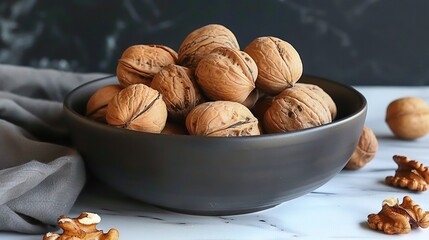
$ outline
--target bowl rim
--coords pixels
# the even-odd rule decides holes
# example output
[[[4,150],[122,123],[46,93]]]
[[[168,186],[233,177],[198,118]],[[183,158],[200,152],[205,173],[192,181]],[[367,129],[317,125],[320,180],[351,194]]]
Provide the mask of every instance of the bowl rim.
[[[355,118],[361,114],[364,113],[367,108],[367,101],[363,94],[351,86],[331,80],[326,78],[313,75],[303,74],[306,77],[322,80],[331,84],[337,85],[355,93],[362,101],[362,106],[355,112],[342,118],[329,123],[309,128],[297,130],[289,132],[279,133],[265,133],[260,135],[250,136],[231,137],[221,136],[213,137],[194,135],[177,135],[154,133],[143,132],[112,127],[106,124],[100,123],[87,118],[76,111],[71,106],[72,104],[71,99],[76,92],[94,83],[115,77],[117,76],[113,74],[107,76],[89,81],[78,86],[68,92],[63,101],[63,110],[68,114],[78,120],[94,128],[100,128],[100,130],[111,131],[118,133],[129,134],[137,136],[150,136],[157,137],[162,136],[163,138],[192,139],[199,141],[245,141],[272,140],[276,140],[316,133],[322,130],[326,130],[353,120]]]

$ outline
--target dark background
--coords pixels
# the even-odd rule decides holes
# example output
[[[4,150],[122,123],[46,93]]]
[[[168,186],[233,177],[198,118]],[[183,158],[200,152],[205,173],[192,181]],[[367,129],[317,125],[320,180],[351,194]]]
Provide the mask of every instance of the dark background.
[[[429,85],[429,1],[411,0],[271,0],[264,1],[246,0],[191,1],[155,0],[70,0],[66,1],[50,0],[1,0],[0,5],[0,63],[59,69],[69,71],[115,73],[117,60],[126,48],[135,44],[160,44],[169,46],[177,51],[182,41],[192,30],[210,23],[220,23],[234,32],[242,49],[256,37],[269,35],[281,38],[292,44],[299,52],[303,61],[304,73],[318,75],[351,85]]]

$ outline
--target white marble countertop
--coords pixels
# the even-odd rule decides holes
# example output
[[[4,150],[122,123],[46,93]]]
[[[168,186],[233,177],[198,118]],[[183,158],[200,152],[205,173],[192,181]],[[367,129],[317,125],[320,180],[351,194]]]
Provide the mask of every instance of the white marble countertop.
[[[96,212],[102,217],[102,222],[97,226],[105,231],[113,227],[118,229],[122,240],[160,239],[165,240],[173,239],[194,240],[198,239],[217,240],[225,239],[238,240],[326,239],[429,239],[429,229],[415,229],[408,234],[391,236],[369,229],[367,222],[367,215],[371,213],[378,213],[381,209],[381,204],[384,199],[390,197],[397,197],[402,203],[402,198],[406,195],[411,196],[424,210],[429,211],[429,192],[417,193],[384,185],[384,178],[389,175],[393,175],[397,165],[392,161],[392,156],[396,154],[405,155],[429,166],[429,136],[413,141],[406,141],[395,139],[384,121],[386,108],[391,101],[399,97],[410,96],[422,97],[429,103],[429,87],[355,87],[368,99],[368,112],[366,125],[373,129],[379,142],[379,150],[374,160],[361,169],[354,171],[342,171],[325,185],[306,195],[286,202],[273,208],[259,212],[242,215],[215,217],[197,216],[174,213],[135,201],[101,189],[88,188],[83,192],[68,216],[75,217],[83,211]],[[19,240],[42,239],[42,235],[26,235],[10,233],[0,233],[0,239]]]

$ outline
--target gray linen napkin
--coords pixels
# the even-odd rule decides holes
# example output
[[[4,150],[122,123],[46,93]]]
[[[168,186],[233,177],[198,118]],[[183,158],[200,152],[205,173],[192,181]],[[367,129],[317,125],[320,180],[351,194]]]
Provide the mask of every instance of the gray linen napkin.
[[[63,145],[68,139],[66,126],[63,120],[62,100],[68,92],[84,82],[102,77],[107,75],[98,73],[85,74],[71,73],[52,70],[45,70],[7,65],[0,65],[0,231],[13,231],[25,233],[45,233],[56,224],[57,217],[63,214],[67,214],[85,184],[85,171],[84,164],[79,154],[71,148]]]

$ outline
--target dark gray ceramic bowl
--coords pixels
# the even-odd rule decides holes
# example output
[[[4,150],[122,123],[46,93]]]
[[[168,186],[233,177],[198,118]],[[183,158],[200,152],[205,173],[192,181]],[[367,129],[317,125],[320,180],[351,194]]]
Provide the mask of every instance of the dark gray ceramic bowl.
[[[111,127],[90,120],[84,117],[86,103],[92,93],[103,86],[117,82],[116,77],[111,77],[90,82],[75,89],[66,97],[64,105],[65,113],[74,145],[82,155],[91,173],[115,189],[129,196],[151,204],[177,211],[194,214],[211,215],[226,215],[252,212],[268,208],[310,192],[324,184],[337,174],[346,164],[357,144],[365,120],[367,107],[365,98],[353,88],[331,81],[314,77],[306,76],[299,81],[318,85],[331,95],[338,108],[338,118],[333,122],[326,125],[294,132],[247,137],[208,137],[177,135],[165,135],[145,133]]]

